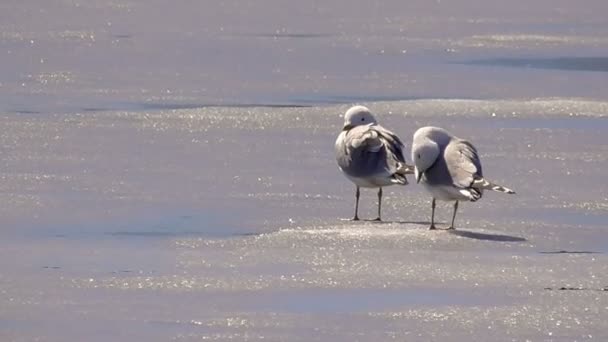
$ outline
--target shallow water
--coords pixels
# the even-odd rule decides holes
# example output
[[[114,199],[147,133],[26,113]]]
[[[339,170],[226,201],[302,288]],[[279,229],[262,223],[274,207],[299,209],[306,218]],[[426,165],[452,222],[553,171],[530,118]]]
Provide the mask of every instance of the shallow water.
[[[492,3],[468,0],[456,4],[424,1],[367,3],[332,1],[323,4],[233,1],[218,2],[98,1],[8,2],[0,3],[0,109],[2,161],[0,189],[0,340],[5,341],[186,341],[217,340],[338,341],[602,340],[608,339],[607,255],[608,187],[604,177],[608,163],[606,74],[586,62],[608,55],[604,2],[588,1],[583,6],[565,1]],[[454,231],[428,231],[429,196],[414,184],[384,189],[383,223],[351,222],[355,188],[337,171],[332,150],[343,112],[354,102],[368,105],[382,124],[398,133],[407,144],[417,126],[440,125],[478,145],[486,176],[517,191],[517,196],[487,193],[480,202],[461,204]],[[375,218],[376,193],[363,190],[360,216]],[[451,204],[439,203],[437,213],[442,228],[451,217]]]

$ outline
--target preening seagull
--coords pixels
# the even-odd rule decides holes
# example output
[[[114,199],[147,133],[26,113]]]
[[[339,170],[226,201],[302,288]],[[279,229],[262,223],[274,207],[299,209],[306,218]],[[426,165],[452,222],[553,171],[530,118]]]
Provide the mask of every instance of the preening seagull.
[[[336,158],[340,169],[356,186],[356,199],[354,220],[358,220],[358,208],[360,193],[360,187],[371,188],[378,188],[378,214],[377,221],[381,220],[382,187],[393,185],[408,185],[405,174],[413,174],[413,167],[406,164],[403,152],[404,145],[398,137],[392,132],[379,125],[369,109],[363,106],[355,106],[346,111],[344,118],[344,126],[335,143]]]
[[[477,201],[482,197],[484,189],[511,194],[515,194],[513,190],[493,183],[485,179],[482,174],[482,168],[476,148],[470,142],[456,137],[444,129],[436,127],[424,127],[417,130],[413,136],[412,155],[415,166],[415,175],[417,182],[423,185],[432,195],[432,212],[430,229],[435,229],[434,216],[436,200],[455,201],[451,225],[448,229],[454,229],[454,223],[459,201]]]

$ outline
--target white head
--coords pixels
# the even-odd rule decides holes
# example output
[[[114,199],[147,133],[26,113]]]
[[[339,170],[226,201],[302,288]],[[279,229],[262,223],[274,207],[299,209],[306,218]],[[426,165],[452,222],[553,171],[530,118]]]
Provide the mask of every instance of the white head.
[[[363,106],[354,106],[347,110],[344,116],[344,125],[343,129],[349,129],[357,126],[371,124],[376,124],[377,122],[376,120],[369,110],[369,109]]]
[[[424,127],[417,130],[413,137],[412,150],[412,160],[414,161],[415,169],[415,177],[417,182],[419,182],[423,173],[435,163],[440,153],[440,146],[432,138],[432,127]]]

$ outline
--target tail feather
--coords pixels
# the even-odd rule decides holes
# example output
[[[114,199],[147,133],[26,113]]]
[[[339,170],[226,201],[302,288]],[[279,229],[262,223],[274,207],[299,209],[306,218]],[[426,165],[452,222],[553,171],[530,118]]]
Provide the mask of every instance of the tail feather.
[[[407,185],[408,183],[406,176],[408,174],[413,174],[414,172],[414,167],[406,164],[404,163],[397,163],[396,167],[398,167],[392,176],[392,183],[395,184],[403,185]]]
[[[474,202],[478,200],[482,197],[482,192],[479,190],[472,187],[467,189],[462,189],[461,188],[460,193],[467,197],[472,202]]]
[[[398,163],[397,166],[397,173],[399,173],[405,175],[410,174],[414,174],[415,172],[415,167],[404,163]]]
[[[400,185],[405,185],[409,184],[405,176],[405,175],[397,173],[396,173],[392,175],[392,183]]]
[[[515,194],[515,191],[503,186],[495,184],[483,178],[480,178],[473,181],[472,187],[479,189],[489,190],[506,193],[509,194]]]

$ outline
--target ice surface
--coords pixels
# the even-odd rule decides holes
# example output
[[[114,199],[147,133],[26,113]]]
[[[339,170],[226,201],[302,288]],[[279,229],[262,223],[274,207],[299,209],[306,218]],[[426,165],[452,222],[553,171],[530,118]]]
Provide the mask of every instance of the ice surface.
[[[342,121],[338,117],[348,106],[301,108],[214,108],[135,112],[93,112],[85,114],[27,115],[5,114],[2,119],[3,170],[1,276],[0,332],[6,340],[174,340],[373,340],[467,340],[471,338],[505,340],[531,339],[580,340],[606,338],[606,218],[607,186],[604,181],[607,162],[605,102],[558,99],[528,101],[424,100],[368,104],[383,123],[406,138],[421,125],[436,124],[468,137],[478,145],[487,175],[519,191],[515,197],[489,193],[479,203],[463,204],[456,232],[428,231],[429,198],[417,185],[386,188],[384,223],[342,221],[352,213],[354,187],[335,168],[331,146]],[[361,217],[373,217],[375,193],[362,192]],[[450,205],[438,206],[439,220],[449,220]]]
[[[604,0],[588,0],[579,5],[567,0],[490,2],[479,0],[463,0],[456,3],[426,0],[357,2],[336,0],[320,2],[298,2],[238,0],[169,2],[160,0],[111,1],[107,0],[60,0],[59,1],[3,1],[0,7],[0,111],[21,113],[82,112],[101,110],[138,110],[244,104],[297,105],[419,98],[527,98],[560,96],[605,99],[606,77],[605,73],[557,73],[544,69],[548,66],[567,69],[596,70],[595,60],[605,60],[608,55],[608,27],[604,14],[608,8]],[[470,63],[481,60],[499,61],[519,68],[485,67]]]
[[[605,1],[442,1],[326,2],[232,1],[5,1],[0,4],[0,265],[0,341],[199,341],[203,340],[342,341],[563,341],[608,340],[608,244],[606,236],[608,217],[608,133],[605,61],[608,51]],[[480,202],[461,204],[456,231],[427,231],[430,206],[428,195],[415,184],[384,189],[383,223],[345,221],[353,212],[354,188],[337,170],[332,147],[350,102],[365,104],[409,145],[413,132],[422,125],[439,125],[469,139],[478,147],[487,177],[518,191],[514,197],[488,192]],[[362,191],[360,217],[375,218],[375,192]],[[441,203],[436,214],[442,227],[451,216],[451,205]]]

